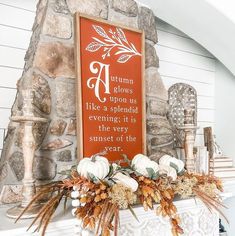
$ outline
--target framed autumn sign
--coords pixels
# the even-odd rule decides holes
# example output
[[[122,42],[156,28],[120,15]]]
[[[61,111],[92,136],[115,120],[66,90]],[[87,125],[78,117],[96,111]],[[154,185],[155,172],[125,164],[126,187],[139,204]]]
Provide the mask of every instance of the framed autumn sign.
[[[77,90],[77,102],[78,152],[79,158],[90,156],[101,151],[107,151],[107,156],[110,161],[115,161],[121,159],[121,154],[126,154],[130,159],[137,153],[146,153],[145,107],[144,78],[144,35],[142,31],[128,28],[92,17],[76,13],[75,18],[76,37],[75,41],[76,47],[76,62],[78,83]]]

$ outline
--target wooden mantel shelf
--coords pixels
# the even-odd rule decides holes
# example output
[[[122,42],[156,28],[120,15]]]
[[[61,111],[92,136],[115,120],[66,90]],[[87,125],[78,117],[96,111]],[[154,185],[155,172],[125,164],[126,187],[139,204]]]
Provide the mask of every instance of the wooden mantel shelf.
[[[185,236],[196,235],[211,236],[215,236],[219,235],[218,224],[219,215],[215,212],[211,213],[201,202],[200,200],[191,198],[193,199],[180,200],[176,200],[175,203],[182,220],[182,227],[184,228]],[[128,236],[148,236],[153,235],[153,232],[158,232],[158,236],[171,236],[171,227],[167,218],[164,218],[156,216],[155,212],[150,210],[146,212],[141,206],[135,206],[134,209],[138,217],[139,222],[136,221],[128,210],[121,210],[120,215],[121,225],[119,231],[119,235]],[[62,209],[59,209],[53,221],[49,226],[47,230],[46,236],[71,236],[75,235],[76,219],[71,214],[71,209],[68,209],[66,213],[64,214]],[[13,236],[39,236],[39,233],[32,234],[33,230],[29,232],[26,232],[27,227],[31,221],[29,220],[22,220],[15,224],[14,225],[14,220],[8,219],[5,215],[6,211],[9,207],[3,205],[0,209],[0,217],[1,221],[0,228],[0,235]],[[224,183],[225,192],[221,195],[225,199],[235,196],[235,180],[231,180]],[[90,234],[86,234],[86,236],[92,236],[91,232]]]

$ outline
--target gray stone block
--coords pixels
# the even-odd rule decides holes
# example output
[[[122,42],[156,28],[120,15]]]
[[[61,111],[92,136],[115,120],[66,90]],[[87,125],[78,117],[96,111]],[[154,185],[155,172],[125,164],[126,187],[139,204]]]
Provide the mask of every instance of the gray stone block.
[[[139,29],[140,29],[144,30],[145,34],[145,37],[150,40],[154,42],[155,43],[157,43],[158,39],[157,34],[156,24],[155,21],[155,17],[151,9],[150,9],[146,7],[140,7],[139,15],[138,20]]]
[[[106,19],[107,19],[108,15],[108,0],[88,0],[90,1],[84,0],[66,0],[68,7],[71,13],[73,14],[78,11],[78,12],[87,14],[93,16],[100,17]]]
[[[112,0],[111,3],[111,8],[112,8],[116,11],[121,13],[127,16],[129,16],[133,17],[138,15],[138,6],[136,2],[137,1],[131,0]]]

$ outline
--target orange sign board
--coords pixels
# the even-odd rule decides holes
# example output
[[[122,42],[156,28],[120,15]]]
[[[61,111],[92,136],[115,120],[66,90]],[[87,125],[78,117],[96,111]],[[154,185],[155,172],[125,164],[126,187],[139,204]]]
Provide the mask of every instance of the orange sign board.
[[[144,67],[143,32],[123,27],[83,15],[76,14],[76,38],[75,42],[76,46],[77,60],[78,86],[77,94],[78,100],[78,131],[81,135],[77,137],[79,143],[78,148],[79,158],[87,157],[104,150],[108,152],[107,156],[110,161],[121,160],[121,154],[125,154],[131,158],[138,153],[145,153],[145,106],[144,83],[143,77]]]

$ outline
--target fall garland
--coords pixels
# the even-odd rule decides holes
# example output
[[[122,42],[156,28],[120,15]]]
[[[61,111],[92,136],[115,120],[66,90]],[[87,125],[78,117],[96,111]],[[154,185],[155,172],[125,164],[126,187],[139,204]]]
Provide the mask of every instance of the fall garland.
[[[172,232],[173,236],[183,234],[183,230],[180,225],[180,218],[173,200],[177,194],[183,199],[196,196],[202,200],[209,210],[214,209],[223,214],[220,209],[222,205],[219,193],[223,191],[221,181],[214,176],[189,173],[185,171],[183,162],[173,157],[165,155],[159,160],[159,164],[151,160],[147,157],[141,154],[136,155],[131,162],[125,157],[128,167],[123,167],[118,164],[110,164],[107,159],[99,154],[81,160],[76,169],[71,170],[67,178],[61,181],[57,181],[43,186],[30,203],[18,218],[17,220],[35,203],[49,195],[49,199],[43,206],[29,227],[30,229],[35,223],[39,223],[34,232],[42,230],[42,235],[44,236],[48,225],[55,211],[64,197],[65,207],[68,198],[72,198],[73,213],[82,223],[82,228],[88,228],[96,233],[94,235],[109,236],[112,230],[115,236],[118,236],[119,214],[119,209],[129,209],[135,218],[139,220],[132,207],[135,204],[142,204],[145,210],[154,209],[154,203],[158,204],[155,210],[157,215],[164,217],[168,216],[172,227]]]

